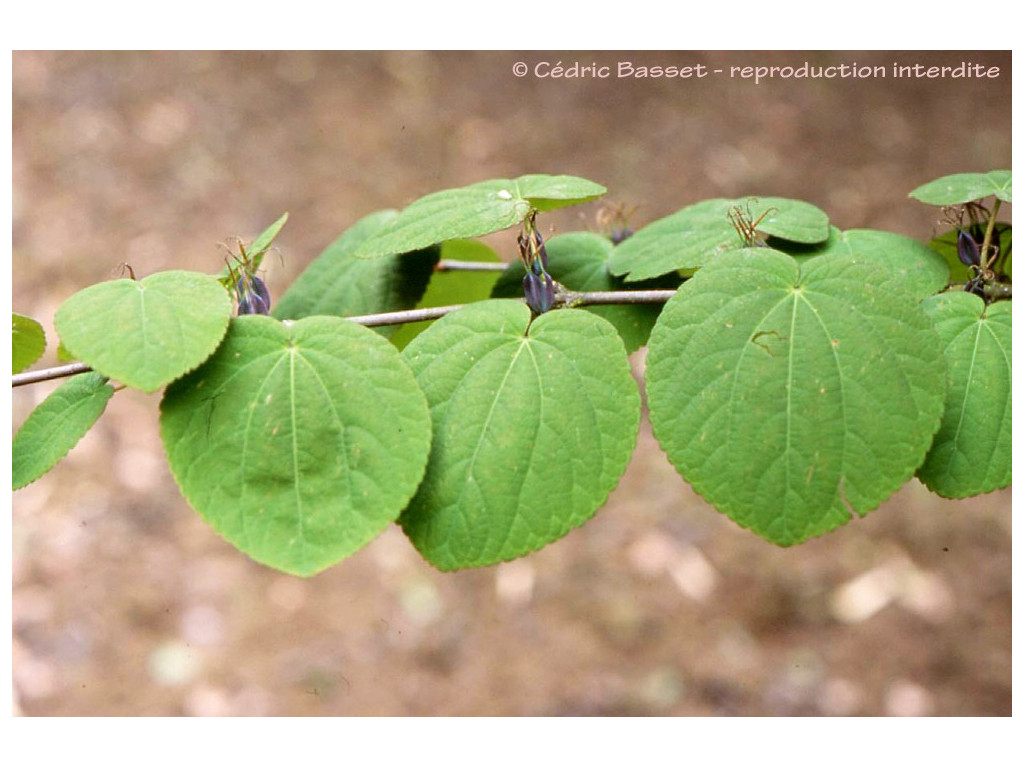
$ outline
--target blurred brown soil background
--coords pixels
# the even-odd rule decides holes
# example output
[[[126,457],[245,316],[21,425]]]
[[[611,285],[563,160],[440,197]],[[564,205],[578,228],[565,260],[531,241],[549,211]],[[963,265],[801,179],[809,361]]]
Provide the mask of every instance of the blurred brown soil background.
[[[425,565],[395,526],[351,559],[309,580],[282,575],[252,562],[221,540],[183,501],[167,467],[158,434],[158,397],[123,391],[97,425],[53,473],[13,495],[13,668],[16,712],[40,715],[1009,715],[1011,704],[1011,526],[1009,490],[965,501],[940,500],[914,481],[865,518],[796,548],[780,549],[742,530],[694,495],[669,464],[644,423],[633,462],[618,488],[590,523],[536,554],[506,565],[445,575]],[[610,200],[637,206],[635,227],[704,198],[761,194],[798,197],[822,206],[840,228],[881,228],[925,239],[936,231],[936,211],[906,197],[915,186],[944,174],[1011,167],[1009,53],[492,53],[15,53],[13,57],[13,306],[43,321],[53,342],[52,316],[62,300],[128,262],[140,276],[172,267],[217,272],[223,264],[222,240],[253,237],[285,210],[292,215],[266,268],[269,288],[277,296],[317,253],[358,217],[449,187],[532,172],[578,174],[608,186]],[[513,62],[729,66],[802,64],[983,64],[1002,68],[998,79],[693,80],[545,79],[512,75]],[[596,204],[544,217],[546,233],[596,227]],[[15,428],[55,385],[36,385],[13,392]],[[512,259],[511,234],[488,240]],[[53,343],[39,366],[56,364]]]

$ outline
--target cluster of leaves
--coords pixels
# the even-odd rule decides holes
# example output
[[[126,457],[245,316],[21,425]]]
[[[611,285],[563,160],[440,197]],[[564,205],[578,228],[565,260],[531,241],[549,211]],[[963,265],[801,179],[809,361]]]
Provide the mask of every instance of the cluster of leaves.
[[[161,431],[172,472],[189,503],[224,537],[255,560],[289,573],[308,576],[344,559],[396,520],[425,559],[443,570],[482,566],[522,556],[563,536],[595,514],[624,472],[634,447],[642,401],[626,355],[647,344],[646,392],[655,435],[680,474],[715,507],[768,541],[790,546],[872,510],[915,474],[939,495],[964,498],[1010,484],[1010,336],[1009,269],[1010,225],[996,222],[999,203],[1012,201],[1009,171],[947,176],[915,190],[911,196],[944,209],[952,228],[928,245],[885,231],[838,229],[811,203],[780,198],[713,199],[690,205],[633,233],[621,219],[605,232],[568,232],[545,241],[534,221],[538,213],[599,198],[606,189],[578,177],[534,175],[485,182],[429,195],[403,209],[365,216],[326,248],[274,305],[257,271],[286,217],[277,220],[217,277],[179,270],[101,283],[74,294],[57,311],[55,326],[67,352],[93,369],[64,383],[33,412],[13,440],[14,488],[28,484],[52,468],[100,416],[118,384],[151,393],[163,387]],[[497,253],[471,238],[522,225],[519,261],[498,272],[436,272],[440,260],[499,262]],[[344,318],[457,301],[468,305],[433,322],[370,329]],[[674,289],[665,306],[571,307],[576,292]],[[14,315],[15,373],[38,360],[46,344],[38,322]]]

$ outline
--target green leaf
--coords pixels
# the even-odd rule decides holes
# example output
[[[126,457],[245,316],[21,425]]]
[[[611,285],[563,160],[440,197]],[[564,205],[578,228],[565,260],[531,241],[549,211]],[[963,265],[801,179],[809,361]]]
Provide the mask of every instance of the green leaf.
[[[780,545],[793,545],[846,523],[854,512],[865,515],[909,479],[920,465],[941,419],[945,389],[945,367],[937,334],[918,303],[895,283],[875,284],[876,268],[844,257],[816,258],[801,265],[781,252],[758,248],[729,252],[697,273],[666,305],[650,338],[646,377],[650,416],[656,437],[674,465],[695,490],[739,524]]]
[[[464,187],[446,190],[427,195],[406,207],[387,229],[364,242],[354,255],[361,258],[370,258],[418,250],[451,239],[476,237],[503,230],[521,223],[532,209],[546,211],[595,199],[607,192],[604,187],[585,179],[569,176],[527,175],[512,180],[500,179],[481,182]]]
[[[154,274],[140,281],[122,279],[96,284],[73,295],[62,304],[55,316],[56,328],[68,352],[104,375],[146,392],[152,392],[195,368],[212,353],[224,336],[232,311],[232,303],[228,294],[215,278],[195,272],[169,271]]]
[[[874,282],[880,283],[890,278],[899,281],[908,292],[920,299],[934,294],[946,287],[950,278],[950,271],[945,258],[931,247],[909,237],[889,232],[873,230],[843,230],[833,227],[829,239],[817,249],[803,252],[800,257],[816,257],[843,256],[853,261],[871,265],[875,268]]]
[[[366,240],[387,227],[398,215],[393,211],[382,211],[363,217],[327,247],[298,277],[272,309],[273,317],[295,319],[317,315],[355,316],[412,308],[423,295],[439,257],[439,249],[435,247],[371,260],[353,258],[353,253]],[[376,331],[388,337],[397,326],[382,326]]]
[[[289,214],[286,212],[278,219],[260,234],[247,248],[247,252],[252,261],[252,267],[253,271],[258,268],[264,256],[283,227],[288,220]]]
[[[922,304],[942,339],[950,383],[942,423],[918,476],[934,492],[947,498],[962,498],[992,491],[1009,485],[1011,481],[1011,302],[999,302],[986,307],[981,298],[965,292],[952,292],[930,298]]]
[[[501,272],[497,270],[478,271],[458,270],[446,270],[434,273],[422,298],[417,304],[417,308],[438,307],[471,303],[488,299]],[[500,264],[500,259],[494,250],[481,242],[472,240],[448,240],[441,246],[441,260]],[[403,349],[414,338],[435,321],[428,320],[401,325],[389,339],[399,349]]]
[[[699,202],[641,228],[614,250],[609,270],[631,282],[652,278],[678,270],[703,267],[718,255],[745,245],[730,219],[730,211],[736,209],[761,233],[796,243],[809,244],[824,242],[831,235],[827,214],[808,202],[774,197],[759,198],[713,199]]]
[[[62,341],[58,345],[56,355],[58,362],[71,362],[76,361],[76,358],[68,352]]]
[[[102,374],[89,372],[73,376],[51,393],[30,415],[15,435],[12,446],[12,483],[15,490],[31,483],[49,471],[72,449],[101,415],[114,391]]]
[[[258,562],[294,575],[309,576],[356,552],[397,518],[422,478],[430,442],[430,422],[425,400],[407,366],[387,340],[358,324],[335,317],[314,317],[283,323],[266,316],[249,315],[235,318],[221,347],[202,367],[167,388],[161,407],[161,431],[171,469],[187,500],[223,537]]]
[[[429,401],[435,439],[424,481],[399,523],[424,557],[442,571],[481,566],[519,557],[558,539],[593,516],[625,471],[637,434],[640,402],[625,351],[614,329],[602,319],[580,310],[554,310],[530,322],[530,310],[519,301],[497,300],[475,304],[443,317],[411,343],[403,353]]]
[[[681,281],[674,277],[662,278],[649,284],[631,284],[627,286],[623,280],[609,273],[609,263],[615,248],[609,238],[592,232],[576,232],[556,236],[545,242],[549,260],[548,274],[567,288],[576,291],[602,291],[635,290],[647,288],[676,288]],[[658,305],[591,306],[584,310],[608,320],[619,333],[628,352],[632,352],[645,344],[661,309]],[[523,296],[523,280],[525,268],[520,260],[510,264],[495,286],[493,296],[502,298]]]
[[[939,206],[960,204],[979,200],[994,195],[997,199],[1007,202],[1012,202],[1012,172],[1008,170],[998,170],[985,173],[964,173],[945,176],[920,186],[911,192],[909,196],[927,204]]]
[[[44,330],[40,323],[32,318],[18,314],[12,313],[13,326],[12,337],[12,365],[14,374],[23,371],[37,361],[44,352],[46,343]]]

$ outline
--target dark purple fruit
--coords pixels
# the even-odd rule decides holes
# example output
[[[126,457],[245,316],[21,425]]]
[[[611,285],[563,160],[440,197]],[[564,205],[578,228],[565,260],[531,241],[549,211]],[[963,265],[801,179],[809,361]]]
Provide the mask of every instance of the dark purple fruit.
[[[555,305],[555,288],[551,277],[546,273],[539,275],[529,272],[524,277],[523,283],[526,302],[534,314],[539,315],[548,311]]]
[[[974,238],[964,230],[960,230],[957,241],[957,251],[960,261],[967,266],[980,266],[981,261],[980,248],[978,244]]]
[[[263,280],[257,276],[243,276],[236,282],[236,291],[238,298],[238,315],[255,314],[268,315],[270,310],[271,298]]]

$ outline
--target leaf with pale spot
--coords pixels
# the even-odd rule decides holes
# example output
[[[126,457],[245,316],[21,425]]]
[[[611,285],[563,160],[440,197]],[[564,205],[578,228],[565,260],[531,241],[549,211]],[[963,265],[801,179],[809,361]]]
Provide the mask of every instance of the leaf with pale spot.
[[[1008,170],[996,170],[985,173],[964,173],[948,175],[922,185],[913,190],[909,196],[927,204],[939,206],[956,205],[979,200],[989,196],[994,196],[998,199],[1007,202],[1012,202],[1012,172]]]
[[[496,179],[430,194],[408,205],[386,229],[363,242],[355,252],[357,258],[371,258],[418,250],[452,239],[477,237],[503,230],[521,223],[532,210],[547,211],[596,199],[607,191],[603,186],[579,177],[533,174],[511,179]]]

